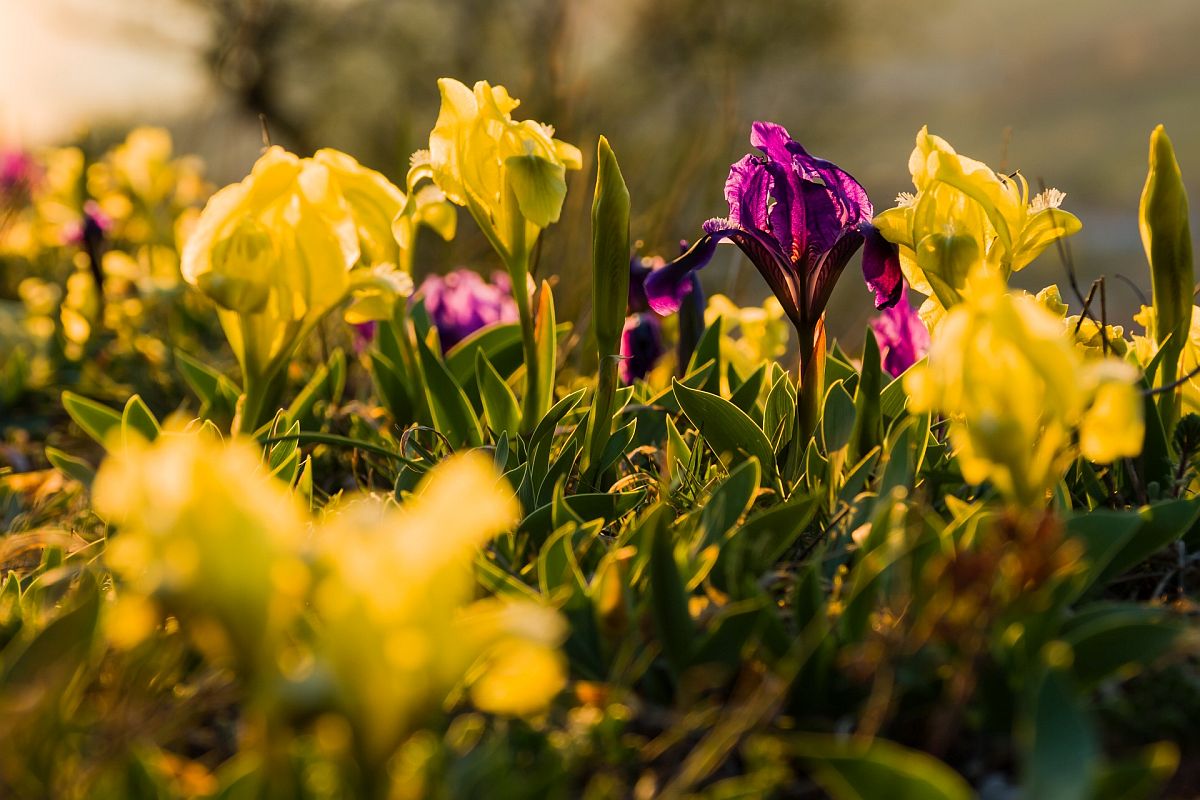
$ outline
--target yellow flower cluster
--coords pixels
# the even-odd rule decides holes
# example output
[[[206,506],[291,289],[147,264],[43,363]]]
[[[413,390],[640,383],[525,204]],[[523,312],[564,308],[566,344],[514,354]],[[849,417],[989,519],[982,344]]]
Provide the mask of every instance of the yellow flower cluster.
[[[285,484],[268,475],[254,447],[241,441],[226,443],[202,434],[166,432],[152,445],[137,440],[115,448],[96,476],[95,508],[117,527],[106,556],[119,581],[119,599],[108,615],[109,638],[119,646],[132,647],[150,632],[164,613],[173,616],[209,657],[240,670],[250,685],[273,674],[296,681],[318,670],[331,681],[334,708],[352,727],[361,749],[375,763],[383,763],[407,736],[462,686],[478,708],[497,713],[525,715],[540,712],[565,684],[565,666],[558,648],[566,629],[557,612],[528,601],[474,600],[473,560],[481,545],[516,522],[519,505],[487,458],[480,455],[455,456],[437,467],[411,500],[402,505],[370,497],[348,501],[312,520]]]
[[[948,311],[934,334],[927,362],[911,370],[904,382],[914,411],[935,411],[950,418],[950,437],[965,479],[972,483],[992,482],[1005,496],[1020,506],[1039,508],[1078,450],[1085,458],[1104,463],[1140,453],[1144,434],[1143,403],[1134,385],[1138,375],[1136,367],[1115,358],[1086,358],[1064,330],[1064,321],[1027,294],[1007,292],[1003,280],[991,270],[978,269],[966,280],[960,293],[961,301]]]
[[[944,310],[959,302],[968,277],[980,266],[989,268],[1006,280],[1010,274],[1023,268],[1058,239],[1077,233],[1082,226],[1075,216],[1058,208],[1066,195],[1052,188],[1030,199],[1028,183],[1020,173],[1002,176],[981,162],[958,154],[946,141],[922,128],[908,163],[916,193],[899,195],[897,206],[879,214],[873,221],[885,237],[900,246],[901,266],[911,287],[931,299],[922,309],[922,317],[932,330]]]

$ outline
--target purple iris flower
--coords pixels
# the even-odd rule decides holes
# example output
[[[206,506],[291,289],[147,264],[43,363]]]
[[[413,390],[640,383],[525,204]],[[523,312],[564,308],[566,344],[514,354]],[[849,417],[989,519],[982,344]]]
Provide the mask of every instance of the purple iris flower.
[[[518,311],[511,292],[511,282],[507,273],[494,272],[489,283],[477,273],[468,269],[457,269],[443,276],[431,275],[424,280],[415,296],[424,300],[425,308],[438,331],[442,347],[444,352],[477,330],[493,324],[518,321]]]
[[[654,367],[665,351],[658,317],[652,311],[629,315],[625,320],[620,343],[621,360],[618,367],[618,375],[623,385],[629,385],[644,378]]]
[[[907,288],[903,287],[897,303],[871,320],[870,325],[880,349],[883,368],[893,377],[897,377],[926,355],[930,346],[930,333],[908,301]]]
[[[728,239],[736,244],[756,266],[799,331],[815,331],[838,277],[854,253],[863,246],[863,273],[869,287],[874,291],[876,308],[887,308],[899,299],[902,280],[897,246],[887,242],[872,224],[873,208],[862,186],[846,172],[830,162],[812,156],[780,126],[769,122],[754,122],[750,142],[765,155],[749,155],[732,165],[725,187],[730,216],[704,223],[705,234],[687,252],[646,279],[646,291],[651,307],[663,314],[677,310],[687,293],[688,277],[710,261],[720,240]]]
[[[666,267],[667,262],[660,256],[644,257],[634,254],[631,259],[627,317],[621,340],[621,354],[624,360],[620,369],[621,381],[627,385],[645,377],[665,352],[660,324],[651,306],[646,290],[646,281],[653,273]],[[678,319],[677,362],[680,375],[685,373],[696,345],[704,329],[703,321],[705,298],[697,276],[693,272],[686,281],[681,291]],[[681,242],[681,251],[687,251],[687,242]]]

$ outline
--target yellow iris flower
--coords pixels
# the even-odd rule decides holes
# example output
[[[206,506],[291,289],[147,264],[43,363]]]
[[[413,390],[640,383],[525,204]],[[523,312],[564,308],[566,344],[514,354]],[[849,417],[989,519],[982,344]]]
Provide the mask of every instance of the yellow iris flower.
[[[959,302],[968,276],[982,264],[1005,278],[1026,266],[1051,244],[1080,230],[1081,224],[1075,216],[1059,208],[1065,194],[1051,188],[1030,199],[1028,183],[1020,173],[1001,176],[982,162],[958,154],[945,140],[921,128],[908,163],[916,193],[901,193],[897,206],[876,216],[874,223],[888,240],[899,245],[904,275],[915,290],[930,297],[938,308],[923,308],[923,320],[936,326],[942,311]]]
[[[183,246],[181,269],[184,279],[214,300],[223,329],[241,365],[247,396],[243,427],[259,425],[269,412],[270,385],[290,357],[296,345],[313,326],[351,294],[360,297],[349,313],[352,322],[388,317],[393,299],[411,292],[411,280],[396,264],[407,266],[413,237],[398,242],[392,226],[409,205],[409,198],[382,175],[363,166],[346,154],[326,149],[304,159],[273,146],[258,159],[248,177],[213,194]]]
[[[503,86],[492,87],[486,80],[475,83],[473,90],[455,79],[440,78],[441,109],[430,139],[428,164],[432,178],[451,202],[468,208],[502,255],[512,258],[523,257],[541,230],[559,219],[566,192],[565,170],[582,168],[582,158],[579,148],[553,137],[553,128],[531,120],[517,121],[510,114],[519,104]]]
[[[1089,460],[1105,463],[1140,453],[1144,432],[1141,399],[1136,390],[1137,368],[1116,358],[1087,358],[1064,328],[1064,322],[1030,295],[1007,292],[1000,275],[981,267],[963,284],[962,301],[949,310],[933,335],[928,361],[906,375],[905,384],[913,411],[935,411],[950,417],[950,440],[957,453],[964,477],[971,483],[992,482],[1008,498],[1023,507],[1039,508],[1076,453],[1073,434],[1078,433],[1078,451]]]
[[[453,457],[436,466],[413,498],[400,505],[373,496],[348,501],[313,520],[286,484],[268,474],[257,448],[241,438],[227,442],[202,434],[167,431],[151,444],[135,440],[111,450],[94,483],[96,509],[120,530],[109,542],[106,557],[118,579],[117,601],[106,618],[108,638],[119,647],[133,647],[169,614],[211,659],[239,671],[250,691],[288,679],[298,643],[312,657],[299,669],[329,676],[332,692],[325,702],[349,723],[370,769],[380,769],[407,737],[462,688],[482,711],[525,716],[541,712],[566,684],[566,665],[559,648],[567,630],[558,612],[531,601],[475,597],[474,559],[486,541],[512,527],[520,517],[518,501],[489,458],[475,452]]]

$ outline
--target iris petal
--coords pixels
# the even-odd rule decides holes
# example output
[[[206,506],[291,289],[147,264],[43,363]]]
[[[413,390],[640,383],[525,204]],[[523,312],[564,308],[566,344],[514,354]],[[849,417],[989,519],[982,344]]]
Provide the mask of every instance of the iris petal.
[[[888,241],[877,228],[869,223],[862,223],[860,227],[865,239],[862,261],[863,275],[868,286],[875,294],[875,307],[881,310],[894,306],[901,296],[903,285],[903,275],[901,267],[898,246]]]

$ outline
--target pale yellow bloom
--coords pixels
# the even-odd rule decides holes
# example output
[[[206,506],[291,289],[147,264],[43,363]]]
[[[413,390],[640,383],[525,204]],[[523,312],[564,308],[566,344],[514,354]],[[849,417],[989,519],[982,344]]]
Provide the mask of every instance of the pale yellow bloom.
[[[1004,495],[1021,505],[1035,507],[1044,502],[1045,493],[1057,482],[1075,454],[1074,435],[1079,432],[1078,451],[1097,463],[1139,454],[1144,430],[1141,400],[1136,391],[1137,369],[1115,358],[1086,358],[1065,330],[1063,321],[1028,294],[1006,292],[1002,278],[984,268],[975,272],[963,287],[962,302],[949,309],[934,333],[927,363],[911,371],[905,382],[913,411],[933,410],[950,418],[949,436],[965,478],[973,484],[991,480]]]
[[[452,203],[468,207],[485,231],[511,255],[520,255],[517,251],[530,247],[541,229],[558,220],[566,192],[565,170],[582,167],[582,156],[577,147],[554,138],[552,128],[531,120],[515,121],[510,114],[519,104],[502,85],[493,87],[485,81],[478,81],[472,90],[457,80],[445,78],[438,80],[442,103],[437,121],[430,137],[429,162],[432,178]]]
[[[120,531],[109,540],[105,558],[130,594],[125,607],[137,597],[154,599],[168,612],[194,623],[188,630],[213,659],[254,670],[263,669],[286,624],[301,610],[299,591],[281,592],[274,579],[281,565],[296,564],[307,521],[303,510],[286,485],[269,476],[255,447],[241,440],[227,443],[192,433],[164,432],[153,445],[135,438],[113,448],[97,474],[93,490],[95,509]],[[130,615],[124,612],[113,618],[117,640],[131,642]],[[137,625],[145,626],[145,607],[138,609]]]
[[[239,439],[226,443],[202,434],[166,432],[150,445],[136,439],[112,448],[94,483],[95,508],[115,527],[105,556],[118,580],[118,599],[106,612],[107,637],[116,647],[132,647],[150,633],[163,614],[170,614],[210,659],[238,670],[251,689],[318,669],[332,684],[331,708],[347,721],[372,770],[383,766],[403,741],[449,700],[468,695],[480,709],[496,713],[526,715],[541,712],[566,683],[566,663],[558,648],[566,635],[565,620],[553,609],[528,601],[477,599],[473,562],[487,540],[513,527],[520,509],[510,487],[487,457],[474,453],[451,457],[435,468],[415,496],[402,504],[372,496],[349,499],[314,521],[287,485],[268,474],[257,448]]]
[[[1077,233],[1081,226],[1077,218],[1059,207],[1065,195],[1051,188],[1031,199],[1027,182],[1021,174],[999,175],[981,162],[958,154],[945,140],[921,128],[908,164],[917,193],[899,196],[897,206],[878,214],[874,221],[885,237],[900,246],[901,266],[910,285],[945,309],[960,301],[967,277],[982,266],[992,270],[1004,278],[1026,266],[1056,240]],[[937,313],[925,312],[923,319],[937,321]]]
[[[322,621],[316,646],[328,664],[343,709],[362,739],[361,744],[372,760],[384,760],[428,713],[464,680],[478,687],[471,692],[480,708],[501,713],[529,714],[544,708],[565,682],[565,668],[557,647],[565,635],[564,623],[555,611],[532,604],[515,604],[495,599],[474,603],[472,562],[481,545],[516,522],[520,513],[515,497],[486,457],[468,453],[441,464],[409,503],[399,507],[379,498],[362,498],[333,511],[317,532],[318,565],[324,577],[316,592],[316,609]],[[519,669],[526,669],[516,687],[501,686]]]

